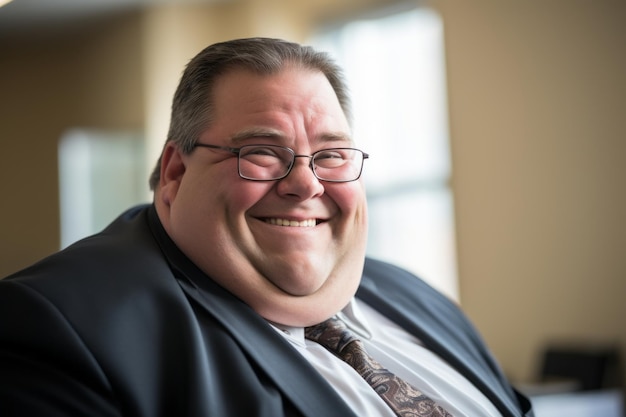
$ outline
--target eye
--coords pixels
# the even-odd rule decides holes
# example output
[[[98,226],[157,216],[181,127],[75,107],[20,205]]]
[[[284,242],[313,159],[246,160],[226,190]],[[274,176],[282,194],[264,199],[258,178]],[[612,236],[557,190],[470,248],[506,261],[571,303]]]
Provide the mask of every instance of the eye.
[[[331,149],[318,152],[315,156],[315,164],[323,168],[334,168],[339,167],[345,164],[349,158],[348,152],[346,150],[336,149]]]
[[[317,158],[315,159],[329,159],[336,158],[345,159],[345,155],[338,151],[334,150],[330,150],[328,151],[324,151],[317,154]]]
[[[278,153],[276,149],[271,147],[257,146],[242,149],[241,156],[271,156],[278,157]]]
[[[269,166],[284,162],[284,161],[289,159],[289,156],[286,156],[287,151],[279,147],[269,146],[246,146],[241,149],[240,154],[240,159],[261,166]]]

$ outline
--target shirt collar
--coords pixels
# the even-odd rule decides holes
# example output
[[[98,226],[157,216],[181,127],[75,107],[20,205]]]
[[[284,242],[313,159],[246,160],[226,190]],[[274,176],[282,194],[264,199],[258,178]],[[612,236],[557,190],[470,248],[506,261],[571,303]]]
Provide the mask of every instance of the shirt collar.
[[[353,298],[344,309],[337,313],[337,317],[346,323],[347,327],[358,335],[362,339],[368,340],[372,338],[372,330],[365,316],[362,312],[356,299],[357,298]]]
[[[355,333],[362,339],[371,339],[372,335],[370,326],[360,309],[356,298],[353,298],[341,311],[336,314],[338,318],[345,322],[348,328]],[[269,323],[273,328],[287,339],[301,346],[305,346],[304,328],[287,326],[275,323]]]

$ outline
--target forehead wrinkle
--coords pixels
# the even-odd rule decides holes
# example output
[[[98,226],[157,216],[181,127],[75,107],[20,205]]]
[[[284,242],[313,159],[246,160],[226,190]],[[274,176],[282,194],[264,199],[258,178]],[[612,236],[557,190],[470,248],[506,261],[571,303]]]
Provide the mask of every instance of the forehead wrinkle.
[[[248,128],[236,133],[231,137],[231,141],[236,144],[244,141],[248,139],[260,137],[271,139],[280,139],[285,138],[285,134],[282,132],[280,130],[266,127],[251,127],[253,128]]]

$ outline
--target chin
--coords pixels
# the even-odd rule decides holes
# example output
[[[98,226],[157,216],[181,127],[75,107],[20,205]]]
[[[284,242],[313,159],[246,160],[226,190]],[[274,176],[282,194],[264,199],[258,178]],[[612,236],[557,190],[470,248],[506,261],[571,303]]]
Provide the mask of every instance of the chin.
[[[294,261],[284,267],[273,271],[270,277],[277,277],[271,280],[276,286],[286,293],[296,296],[303,296],[310,295],[318,291],[332,274],[332,269],[326,267],[321,263],[307,260],[303,262]]]
[[[273,282],[280,290],[289,295],[299,297],[308,296],[316,293],[323,286],[326,281],[326,277],[314,279],[302,279],[303,276],[310,277],[310,275],[305,275],[297,274],[295,279],[293,278],[289,279],[289,275],[282,275],[283,278],[279,280],[273,280]]]

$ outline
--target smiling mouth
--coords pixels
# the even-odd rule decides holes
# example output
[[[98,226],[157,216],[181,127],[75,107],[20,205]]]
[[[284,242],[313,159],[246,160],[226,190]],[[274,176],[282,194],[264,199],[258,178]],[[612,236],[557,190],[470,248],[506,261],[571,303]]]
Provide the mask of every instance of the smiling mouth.
[[[315,219],[308,219],[301,221],[277,218],[267,218],[263,220],[269,224],[273,225],[291,227],[313,227],[322,222],[321,220]]]

